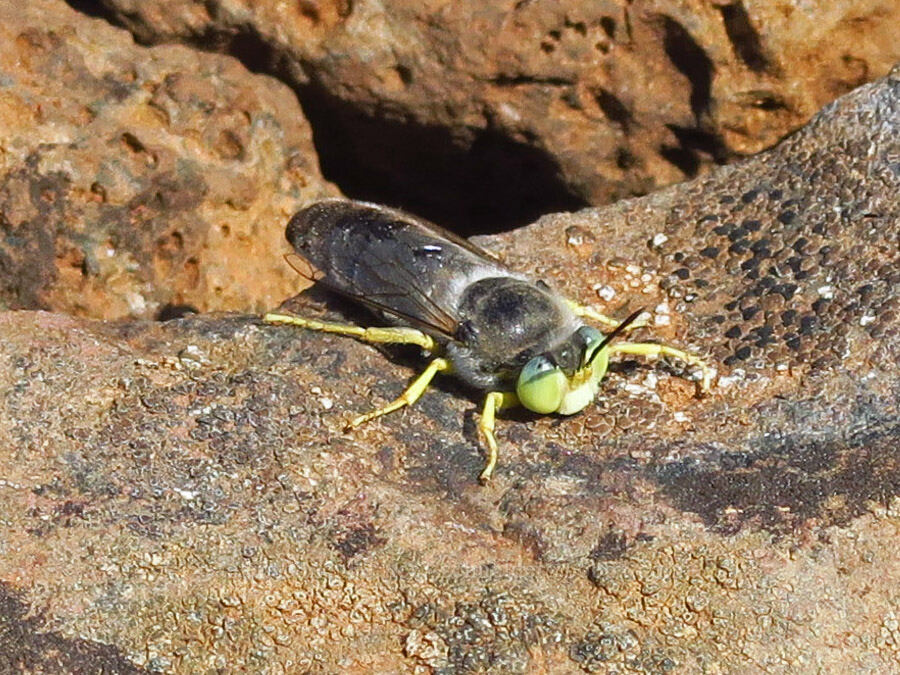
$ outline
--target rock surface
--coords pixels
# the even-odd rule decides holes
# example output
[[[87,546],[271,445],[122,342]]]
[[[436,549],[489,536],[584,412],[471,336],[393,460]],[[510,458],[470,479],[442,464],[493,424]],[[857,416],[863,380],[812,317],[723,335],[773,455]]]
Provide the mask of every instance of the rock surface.
[[[293,292],[297,276],[276,263],[283,248],[283,221],[306,201],[337,193],[320,176],[309,130],[293,92],[273,79],[249,74],[234,58],[201,53],[181,46],[137,47],[128,33],[77,13],[62,2],[0,3],[0,136],[0,305],[13,308],[40,308],[99,318],[148,317],[180,308],[261,310]]]
[[[626,0],[486,3],[481,1],[340,0],[283,2],[272,0],[103,0],[111,15],[147,43],[179,40],[229,51],[262,71],[275,72],[296,86],[314,126],[324,168],[350,195],[406,206],[448,224],[486,229],[528,222],[539,215],[581,203],[602,204],[692,176],[717,162],[764,149],[805,122],[823,105],[856,86],[885,74],[900,57],[896,28],[900,23],[900,5],[893,0],[858,0],[835,3],[805,3],[792,0],[706,1]]]
[[[1,315],[0,421],[0,668],[37,667],[56,649],[61,663],[78,663],[83,654],[149,671],[302,672],[638,672],[890,672],[900,668],[897,543],[900,538],[899,318],[900,71],[829,105],[812,123],[770,152],[652,196],[578,214],[550,216],[523,231],[486,241],[512,264],[587,302],[595,290],[611,313],[647,304],[657,317],[652,335],[702,351],[719,370],[718,388],[703,400],[668,367],[624,362],[611,373],[596,407],[567,420],[513,413],[499,423],[502,461],[493,483],[483,488],[475,480],[482,463],[468,393],[446,380],[413,408],[342,435],[345,419],[397,394],[417,361],[411,353],[387,354],[345,338],[259,325],[253,316],[207,315],[166,322],[101,323],[45,313],[8,312]]]

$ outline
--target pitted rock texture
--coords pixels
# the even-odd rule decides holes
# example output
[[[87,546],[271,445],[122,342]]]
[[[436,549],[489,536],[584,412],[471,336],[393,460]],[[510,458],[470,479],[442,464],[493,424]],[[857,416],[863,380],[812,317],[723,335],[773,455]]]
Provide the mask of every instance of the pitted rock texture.
[[[609,311],[625,311],[639,303],[656,309],[659,336],[681,336],[719,369],[717,404],[694,413],[684,408],[689,431],[672,425],[671,411],[657,410],[660,426],[647,424],[633,406],[618,406],[600,416],[587,412],[584,423],[597,431],[627,428],[612,439],[598,433],[594,445],[616,456],[627,450],[649,460],[646,468],[673,498],[727,532],[750,520],[775,530],[792,529],[809,518],[841,523],[897,493],[900,443],[898,360],[900,353],[900,202],[897,197],[900,186],[900,79],[896,68],[889,77],[861,88],[825,108],[807,127],[758,157],[681,186],[606,209],[548,217],[533,227],[527,251],[516,239],[506,253],[523,264],[533,250],[544,250],[544,270],[565,269],[569,254],[556,254],[552,244],[563,240],[591,269],[562,281],[569,292],[583,298],[598,290]],[[779,495],[769,502],[757,500],[758,494]]]
[[[727,537],[708,527],[633,470],[634,462],[622,455],[598,471],[589,431],[570,431],[564,445],[547,425],[507,420],[502,469],[493,485],[481,488],[475,479],[481,463],[472,432],[460,424],[469,405],[459,391],[431,390],[420,408],[350,436],[339,433],[344,417],[370,397],[356,391],[361,382],[377,391],[386,377],[394,394],[405,371],[373,350],[339,338],[262,326],[252,316],[196,317],[163,323],[102,324],[42,313],[8,312],[1,316],[4,339],[0,504],[5,531],[0,548],[0,651],[6,661],[26,668],[48,663],[47,651],[61,651],[59,673],[87,653],[124,669],[125,659],[148,672],[190,672],[209,667],[231,672],[407,672],[422,666],[438,672],[598,672],[614,667],[649,673],[707,667],[730,671],[776,666],[795,671],[897,668],[896,546],[900,516],[896,497],[839,527],[810,521],[775,538],[755,523]],[[761,504],[780,505],[777,491],[754,494]]]
[[[421,361],[408,351],[378,350],[346,338],[261,324],[256,316],[196,316],[168,322],[101,323],[46,313],[7,312],[1,315],[0,416],[0,652],[19,664],[43,655],[14,637],[49,628],[53,648],[122,657],[149,671],[468,672],[892,672],[900,668],[897,543],[900,538],[900,433],[897,316],[890,313],[898,251],[898,77],[896,73],[838,100],[795,136],[766,154],[644,199],[542,220],[523,231],[485,241],[514,267],[553,283],[572,296],[621,315],[639,304],[653,308],[655,325],[635,337],[658,338],[702,352],[721,376],[711,396],[700,399],[670,365],[624,361],[611,371],[596,406],[565,420],[511,412],[498,422],[501,465],[489,486],[476,483],[482,463],[469,393],[445,378],[414,407],[345,434],[345,420],[397,395]],[[748,318],[740,336],[728,336],[744,307],[728,305],[777,273],[778,282],[798,286]],[[793,349],[782,314],[819,317]],[[832,304],[814,309],[823,283],[834,286]],[[801,237],[813,264],[789,262]],[[741,341],[742,335],[772,325],[771,340]],[[302,298],[292,307],[310,314],[317,309]],[[821,253],[827,237],[837,254]]]
[[[66,637],[47,629],[46,617],[34,611],[17,594],[0,581],[0,673],[14,673],[99,672],[126,675],[140,675],[149,672],[136,666],[113,647],[75,637]]]
[[[234,53],[262,71],[275,72],[296,86],[314,126],[324,168],[348,195],[407,206],[419,213],[464,228],[486,229],[527,222],[539,215],[580,204],[604,204],[693,176],[718,162],[762,150],[805,122],[817,109],[856,86],[885,74],[900,57],[895,27],[900,23],[900,6],[892,0],[863,0],[835,3],[802,3],[789,0],[689,2],[638,0],[522,2],[368,0],[317,2],[222,0],[200,3],[182,0],[102,0],[110,15],[148,43],[177,40]]]
[[[234,59],[175,46],[137,47],[127,32],[73,11],[61,1],[42,0],[28,4],[0,4],[0,150],[0,305],[15,308],[42,308],[101,318],[148,317],[180,308],[260,310],[297,287],[294,273],[272,269],[282,247],[284,219],[305,202],[336,193],[320,176],[308,126],[290,89],[268,78],[251,75]]]

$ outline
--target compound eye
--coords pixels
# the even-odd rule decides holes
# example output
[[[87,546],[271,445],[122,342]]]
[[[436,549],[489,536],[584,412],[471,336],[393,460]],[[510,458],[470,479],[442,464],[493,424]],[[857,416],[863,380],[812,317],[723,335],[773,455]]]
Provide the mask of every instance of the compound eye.
[[[604,340],[604,336],[600,331],[593,327],[589,326],[582,326],[578,328],[577,333],[585,345],[582,367],[590,363],[594,357],[597,350]]]
[[[548,414],[558,410],[568,389],[567,379],[562,369],[555,365],[543,354],[535,357],[528,361],[522,370],[517,381],[516,394],[521,404],[528,409],[541,414]]]

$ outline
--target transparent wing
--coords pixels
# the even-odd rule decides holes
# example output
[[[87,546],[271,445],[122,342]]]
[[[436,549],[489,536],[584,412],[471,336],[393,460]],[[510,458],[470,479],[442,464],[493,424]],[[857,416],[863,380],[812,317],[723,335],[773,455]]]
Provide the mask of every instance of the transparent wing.
[[[453,340],[459,324],[457,309],[460,293],[470,279],[491,274],[506,275],[510,273],[477,246],[433,224],[400,211],[361,202],[330,200],[312,205],[294,216],[287,228],[287,238],[301,256],[321,273],[321,278],[312,277],[326,287],[365,306],[436,336]]]
[[[332,284],[329,276],[325,276],[318,283],[377,312],[383,312],[432,334],[438,334],[448,339],[453,339],[457,331],[459,320],[454,313],[441,307],[417,282],[418,278],[407,269],[390,260],[378,259],[369,256],[358,264],[369,270],[371,278],[378,282],[365,295],[346,290],[347,284]]]

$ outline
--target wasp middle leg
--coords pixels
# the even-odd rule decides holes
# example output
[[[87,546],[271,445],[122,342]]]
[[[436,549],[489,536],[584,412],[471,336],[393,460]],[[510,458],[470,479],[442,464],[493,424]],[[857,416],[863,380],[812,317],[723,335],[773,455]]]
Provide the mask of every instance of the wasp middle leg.
[[[479,424],[479,429],[485,438],[488,449],[486,464],[479,478],[482,483],[487,482],[491,477],[496,466],[498,457],[498,447],[494,433],[496,412],[501,409],[515,406],[519,404],[517,396],[511,392],[489,392],[486,397],[483,410]]]

